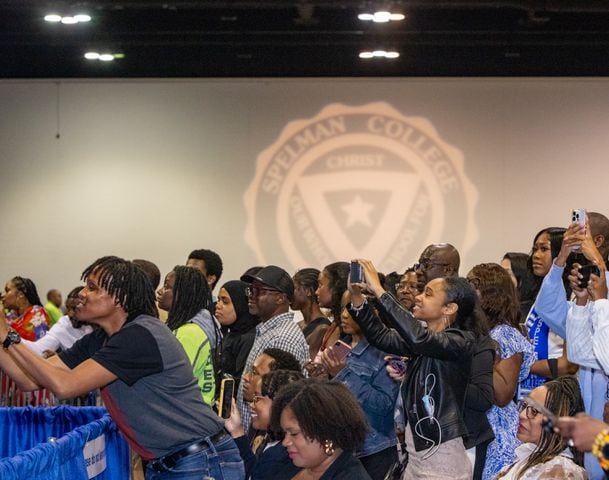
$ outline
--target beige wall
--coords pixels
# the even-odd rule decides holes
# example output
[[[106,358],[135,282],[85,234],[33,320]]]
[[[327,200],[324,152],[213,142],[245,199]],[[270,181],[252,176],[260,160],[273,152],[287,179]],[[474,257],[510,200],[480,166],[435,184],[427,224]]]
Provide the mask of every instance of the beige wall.
[[[605,192],[609,170],[609,79],[348,79],[228,80],[179,81],[61,81],[0,81],[0,191],[1,219],[0,282],[16,274],[32,277],[42,295],[53,286],[66,291],[78,282],[81,269],[103,254],[147,258],[157,263],[163,274],[185,259],[191,248],[206,247],[219,251],[225,262],[224,281],[236,277],[248,266],[264,262],[283,264],[290,270],[311,264],[365,254],[387,269],[400,269],[415,261],[427,241],[451,241],[463,251],[463,272],[479,261],[498,261],[506,250],[528,251],[533,236],[541,227],[566,225],[571,209],[579,206],[609,214],[609,195]],[[421,132],[439,152],[379,132],[371,118],[376,115]],[[285,145],[294,145],[296,132],[317,127],[304,152],[290,158]],[[276,194],[266,196],[262,186],[272,164],[284,159]],[[316,125],[335,115],[346,123],[325,139]],[[398,239],[410,235],[405,250],[392,258]],[[458,192],[443,191],[442,178],[451,178]]]

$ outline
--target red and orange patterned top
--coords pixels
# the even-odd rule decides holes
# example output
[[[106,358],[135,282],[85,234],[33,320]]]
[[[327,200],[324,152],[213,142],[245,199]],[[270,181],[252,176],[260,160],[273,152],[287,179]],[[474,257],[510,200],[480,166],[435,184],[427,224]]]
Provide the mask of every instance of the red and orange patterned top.
[[[35,305],[29,307],[21,316],[15,319],[10,322],[10,327],[16,331],[23,339],[34,341],[44,336],[49,329],[50,320],[47,313],[41,305]]]

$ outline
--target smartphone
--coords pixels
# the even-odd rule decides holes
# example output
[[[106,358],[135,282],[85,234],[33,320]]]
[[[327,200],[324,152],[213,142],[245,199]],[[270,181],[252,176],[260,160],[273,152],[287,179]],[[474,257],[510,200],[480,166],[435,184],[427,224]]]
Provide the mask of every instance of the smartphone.
[[[574,209],[572,212],[572,223],[577,223],[580,225],[585,227],[586,223],[586,209]]]
[[[233,378],[227,378],[223,378],[221,382],[220,399],[218,411],[218,415],[222,418],[229,418],[231,413],[231,409],[232,401],[234,393],[235,386],[235,382]]]
[[[399,375],[404,375],[406,372],[407,368],[407,364],[399,357],[394,357],[387,361],[388,365],[392,367]]]
[[[585,265],[580,267],[578,271],[582,278],[579,279],[579,288],[587,288],[590,280],[590,276],[592,273],[600,277],[600,270],[598,266],[593,264],[588,264],[590,265]]]
[[[537,402],[529,396],[525,396],[523,400],[529,405],[542,414],[546,418],[542,422],[542,426],[545,430],[549,432],[553,432],[554,426],[558,424],[558,417],[544,406]]]
[[[351,284],[359,283],[363,283],[364,281],[363,269],[360,263],[356,261],[351,261],[350,266],[350,280]]]
[[[334,345],[332,348],[332,351],[337,358],[342,361],[343,360],[349,355],[352,349],[351,346],[344,342],[340,340],[338,340]]]

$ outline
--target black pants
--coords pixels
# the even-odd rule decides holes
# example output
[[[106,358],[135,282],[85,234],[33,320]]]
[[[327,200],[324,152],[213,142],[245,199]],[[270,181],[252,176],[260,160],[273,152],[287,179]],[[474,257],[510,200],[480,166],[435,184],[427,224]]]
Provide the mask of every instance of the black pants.
[[[475,464],[473,470],[473,480],[481,480],[485,464],[487,450],[489,445],[493,439],[490,439],[485,442],[476,446],[476,451]]]
[[[374,454],[359,458],[365,469],[373,480],[384,480],[385,476],[387,472],[394,462],[398,460],[398,455],[397,446],[392,446]]]

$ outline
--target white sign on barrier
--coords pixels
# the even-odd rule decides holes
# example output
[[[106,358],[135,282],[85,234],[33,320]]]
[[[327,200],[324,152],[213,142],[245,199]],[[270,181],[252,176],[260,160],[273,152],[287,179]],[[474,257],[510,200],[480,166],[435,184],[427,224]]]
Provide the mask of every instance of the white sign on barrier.
[[[83,449],[84,460],[87,471],[88,477],[90,480],[106,470],[106,454],[105,435],[102,435],[86,443]]]

